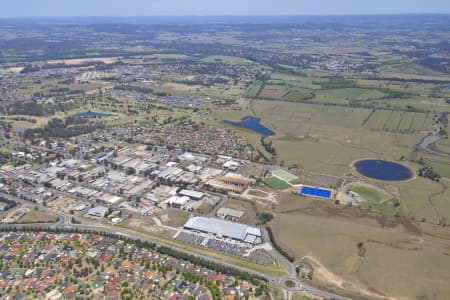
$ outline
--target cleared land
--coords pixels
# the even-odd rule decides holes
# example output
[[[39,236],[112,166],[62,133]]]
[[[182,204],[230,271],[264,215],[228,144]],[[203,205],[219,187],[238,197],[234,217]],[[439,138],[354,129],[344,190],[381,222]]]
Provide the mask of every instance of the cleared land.
[[[258,217],[257,216],[258,212],[258,208],[254,201],[253,202],[249,200],[241,198],[230,198],[227,202],[225,206],[225,207],[234,209],[239,210],[244,212],[244,215],[240,218],[239,222],[242,223],[246,224],[255,225],[259,223]]]
[[[32,208],[30,208],[30,209],[19,221],[18,219],[18,223],[51,223],[56,222],[58,221],[58,217],[52,214],[50,214],[46,212]]]
[[[279,213],[272,225],[282,245],[299,259],[305,257],[317,269],[313,279],[314,283],[332,288],[337,284],[343,290],[375,299],[386,296],[405,299],[445,299],[450,292],[450,287],[445,283],[450,280],[448,253],[448,243],[450,236],[446,229],[381,216],[364,212],[356,208],[346,208],[301,198],[291,195],[286,195],[279,209]],[[356,245],[362,241],[365,251],[361,252]],[[411,274],[414,274],[415,285],[411,285]]]
[[[259,96],[260,98],[271,99],[281,99],[285,94],[286,96],[287,91],[283,89],[273,89],[265,88],[260,92]]]
[[[172,227],[179,227],[185,224],[189,218],[189,213],[178,209],[170,209],[160,215],[159,214],[159,218],[163,224]]]

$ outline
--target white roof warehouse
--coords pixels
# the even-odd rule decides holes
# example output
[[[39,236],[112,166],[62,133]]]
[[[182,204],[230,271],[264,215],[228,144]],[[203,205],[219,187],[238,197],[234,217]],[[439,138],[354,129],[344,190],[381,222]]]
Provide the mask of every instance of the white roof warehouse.
[[[194,217],[185,222],[184,228],[190,230],[206,233],[215,234],[213,235],[220,236],[230,238],[239,241],[254,244],[261,242],[261,233],[260,229],[243,224],[231,222],[219,219],[214,218],[198,217]]]

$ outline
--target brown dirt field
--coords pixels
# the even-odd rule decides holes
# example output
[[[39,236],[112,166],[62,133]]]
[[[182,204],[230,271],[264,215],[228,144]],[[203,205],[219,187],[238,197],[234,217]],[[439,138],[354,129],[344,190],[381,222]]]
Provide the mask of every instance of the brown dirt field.
[[[176,209],[171,209],[164,213],[159,216],[159,218],[164,225],[174,227],[179,227],[185,224],[189,218],[189,213]]]
[[[281,245],[299,260],[306,257],[315,268],[313,283],[331,289],[370,299],[446,299],[450,292],[450,286],[447,284],[450,280],[450,229],[414,222],[407,220],[387,217],[362,211],[356,208],[337,206],[321,201],[306,199],[292,195],[288,195],[283,198],[275,218],[271,225]],[[361,241],[364,245],[365,250],[362,255],[356,246]]]
[[[170,83],[164,83],[163,88],[173,89],[174,90],[184,92],[194,92],[198,89],[202,88],[202,86],[198,85],[190,85],[186,84],[169,82]]]
[[[285,90],[279,90],[265,89],[259,94],[259,98],[276,99],[280,99],[288,92]]]
[[[161,235],[165,233],[168,233],[167,237],[174,233],[169,233],[169,231],[161,228],[156,225],[153,220],[149,219],[143,219],[131,218],[123,223],[121,226],[135,230],[147,232],[147,233]]]

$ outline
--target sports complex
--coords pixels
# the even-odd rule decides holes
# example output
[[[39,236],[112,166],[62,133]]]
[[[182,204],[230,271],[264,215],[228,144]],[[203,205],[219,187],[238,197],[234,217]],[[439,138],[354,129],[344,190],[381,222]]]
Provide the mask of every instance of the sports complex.
[[[309,186],[303,186],[301,189],[300,194],[303,196],[313,197],[327,199],[331,199],[332,195],[332,190],[328,189],[320,188]]]

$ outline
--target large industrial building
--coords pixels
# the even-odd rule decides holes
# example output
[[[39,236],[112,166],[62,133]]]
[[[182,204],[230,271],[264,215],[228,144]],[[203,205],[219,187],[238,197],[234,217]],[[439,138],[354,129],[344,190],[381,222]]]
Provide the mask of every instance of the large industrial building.
[[[228,221],[215,218],[199,217],[194,217],[185,222],[184,229],[205,233],[212,234],[218,237],[222,237],[232,239],[234,240],[251,244],[258,244],[262,242],[261,233],[259,228],[249,226],[244,224],[236,223]]]

